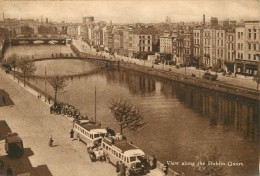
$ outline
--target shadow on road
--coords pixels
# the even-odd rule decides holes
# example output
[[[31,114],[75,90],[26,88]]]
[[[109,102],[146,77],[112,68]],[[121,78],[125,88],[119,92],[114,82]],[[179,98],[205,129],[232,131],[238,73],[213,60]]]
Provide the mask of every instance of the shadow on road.
[[[11,130],[7,123],[5,122],[7,121],[1,120],[0,121],[0,140],[6,139],[5,138],[6,134],[11,132]]]
[[[9,165],[12,169],[13,173],[13,175],[17,175],[26,173],[30,173],[33,176],[52,176],[52,175],[47,165],[42,165],[35,167],[33,167],[29,159],[29,157],[34,155],[33,151],[29,148],[25,148],[24,150],[24,154],[22,157],[18,158],[10,158],[6,155],[2,156],[3,162],[4,160],[4,166],[3,171],[5,174]]]
[[[9,106],[14,105],[14,103],[7,92],[5,90],[1,89],[0,90],[0,107],[5,106]]]
[[[11,132],[11,130],[6,121],[2,120],[0,120],[0,142],[1,140],[0,147],[0,151],[2,150],[1,154],[0,155],[3,160],[4,164],[4,168],[0,168],[0,176],[2,172],[5,175],[9,166],[12,168],[13,174],[15,176],[20,174],[29,173],[32,175],[30,176],[52,176],[52,175],[47,165],[40,165],[36,167],[33,167],[29,159],[29,157],[33,156],[34,154],[34,152],[30,149],[32,148],[24,148],[24,152],[22,156],[18,158],[11,158],[5,153],[4,144],[5,135]]]

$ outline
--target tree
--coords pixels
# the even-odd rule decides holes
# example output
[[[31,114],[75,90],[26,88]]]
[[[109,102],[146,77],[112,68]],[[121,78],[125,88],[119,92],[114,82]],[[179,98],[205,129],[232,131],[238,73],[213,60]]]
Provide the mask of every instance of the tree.
[[[116,120],[120,126],[120,133],[123,134],[123,129],[127,128],[131,130],[131,131],[135,131],[139,129],[145,124],[143,120],[143,116],[135,106],[129,102],[125,100],[118,99],[114,99],[111,103],[109,107]]]
[[[55,77],[50,78],[49,83],[53,88],[55,93],[55,99],[54,103],[58,102],[57,101],[57,93],[58,91],[62,91],[67,85],[65,78],[63,77],[57,76],[53,76]]]
[[[33,60],[29,59],[29,57],[21,57],[21,58],[18,63],[18,69],[19,67],[23,75],[24,83],[24,88],[25,86],[25,76],[29,76],[33,74],[36,70],[36,68],[35,64]]]
[[[196,158],[196,166],[194,167],[195,169],[196,176],[224,176],[225,174],[225,170],[224,166],[226,165],[218,164],[213,164],[216,163],[223,162],[223,160],[221,152],[215,147],[213,147],[215,148],[211,151],[205,154],[200,154],[194,158]],[[198,164],[199,163],[201,164]]]
[[[15,54],[11,54],[8,58],[7,61],[11,66],[13,68],[13,72],[14,78],[15,80],[15,68],[17,67],[18,61],[18,55],[14,53]]]

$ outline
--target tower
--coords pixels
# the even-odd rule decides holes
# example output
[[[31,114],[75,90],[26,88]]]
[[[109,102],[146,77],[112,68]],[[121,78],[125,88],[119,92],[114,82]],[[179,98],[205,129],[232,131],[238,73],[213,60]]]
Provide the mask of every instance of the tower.
[[[203,14],[203,25],[205,25],[205,14]]]

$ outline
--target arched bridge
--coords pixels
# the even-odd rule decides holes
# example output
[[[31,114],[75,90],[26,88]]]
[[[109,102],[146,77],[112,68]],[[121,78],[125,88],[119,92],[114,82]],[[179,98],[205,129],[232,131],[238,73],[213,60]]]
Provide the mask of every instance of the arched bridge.
[[[36,38],[31,37],[33,38],[13,38],[7,39],[5,40],[6,44],[16,45],[23,44],[35,44],[39,43],[48,44],[61,44],[65,45],[70,42],[71,42],[71,39],[65,38],[57,38],[59,37],[53,38],[44,38],[34,37]]]
[[[112,60],[96,57],[89,57],[73,56],[74,57],[69,56],[65,57],[67,56],[63,57],[56,57],[40,58],[34,59],[34,61],[38,61],[51,60],[56,60],[60,59],[62,60],[66,59],[71,60],[81,60],[93,62],[98,62],[102,64],[104,64],[105,67],[111,69],[116,69],[114,68],[118,69],[119,67],[120,62],[118,61]]]

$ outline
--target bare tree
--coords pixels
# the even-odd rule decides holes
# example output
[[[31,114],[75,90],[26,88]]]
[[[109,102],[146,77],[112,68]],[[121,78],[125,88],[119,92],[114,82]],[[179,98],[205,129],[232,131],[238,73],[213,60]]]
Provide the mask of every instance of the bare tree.
[[[120,133],[123,134],[123,129],[127,128],[133,131],[140,129],[145,123],[144,122],[143,116],[135,106],[129,102],[125,100],[118,99],[114,99],[111,103],[109,107],[109,108],[120,126]]]
[[[226,171],[225,170],[224,166],[226,166],[218,162],[222,162],[223,160],[221,152],[215,147],[214,146],[213,150],[205,154],[199,154],[196,158],[197,163],[195,167],[195,172],[197,176],[224,176]],[[218,163],[220,164],[215,164]],[[198,164],[199,163],[201,164]]]
[[[58,102],[57,101],[57,93],[58,91],[62,91],[67,85],[65,78],[60,76],[55,76],[51,78],[50,78],[49,82],[48,80],[49,83],[53,88],[55,92],[55,99],[54,103]]]
[[[23,75],[24,83],[24,87],[25,85],[25,77],[28,76],[32,75],[36,70],[36,67],[34,61],[30,59],[27,57],[21,57],[21,59],[19,61],[17,67],[18,65],[18,69],[19,67]]]
[[[18,61],[18,55],[14,53],[15,54],[11,54],[8,58],[7,61],[8,65],[9,63],[13,69],[13,75],[15,80],[15,68],[17,67]]]

